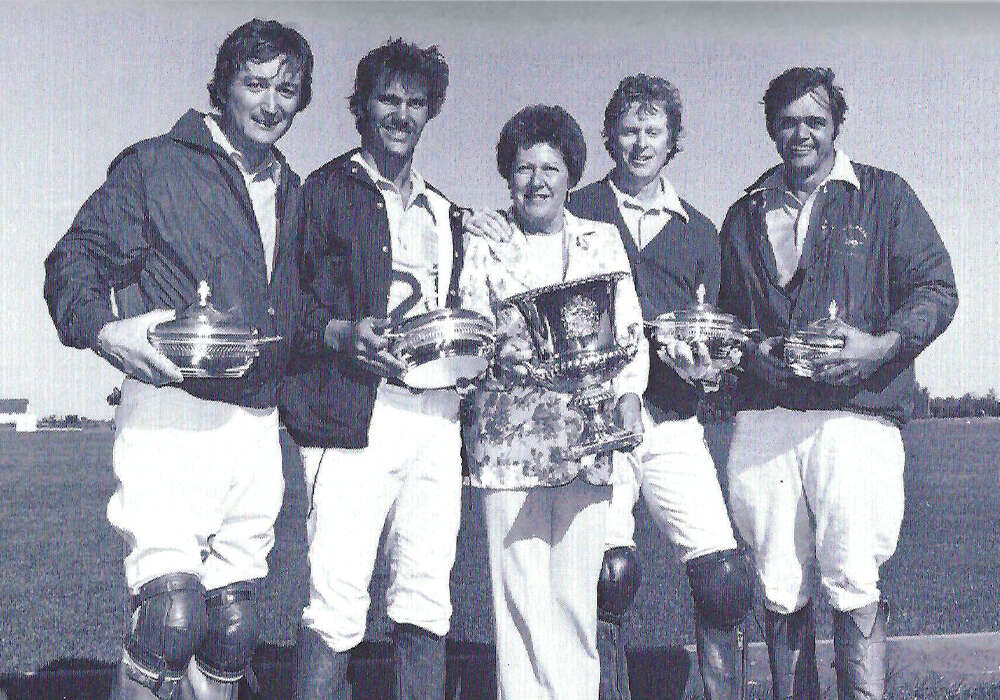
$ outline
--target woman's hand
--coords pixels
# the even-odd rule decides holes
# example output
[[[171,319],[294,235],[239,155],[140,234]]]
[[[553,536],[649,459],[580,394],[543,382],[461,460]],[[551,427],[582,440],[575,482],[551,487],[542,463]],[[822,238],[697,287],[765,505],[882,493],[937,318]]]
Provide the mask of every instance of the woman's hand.
[[[620,396],[615,407],[615,421],[619,427],[625,430],[638,435],[642,435],[644,431],[641,412],[641,399],[636,393],[627,393]]]
[[[509,336],[500,343],[496,361],[498,377],[502,383],[516,385],[523,385],[528,383],[531,376],[531,361],[534,355],[530,341],[522,336]]]
[[[717,384],[722,371],[714,365],[707,346],[704,342],[688,343],[675,337],[666,337],[658,344],[657,353],[663,362],[673,368],[684,381],[690,384],[698,382],[703,382],[709,385]]]

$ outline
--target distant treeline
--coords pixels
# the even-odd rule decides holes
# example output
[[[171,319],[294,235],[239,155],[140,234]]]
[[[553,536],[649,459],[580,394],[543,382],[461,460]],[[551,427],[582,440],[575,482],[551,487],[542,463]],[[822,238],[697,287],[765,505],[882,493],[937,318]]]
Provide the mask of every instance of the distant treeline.
[[[994,389],[990,388],[985,395],[966,393],[959,397],[950,396],[946,397],[931,397],[928,388],[920,386],[918,390],[916,403],[913,414],[913,418],[938,418],[1000,416],[1000,401]]]
[[[932,397],[927,387],[919,386],[913,412],[912,418],[1000,417],[1000,399],[992,387],[984,394],[965,393],[961,396]],[[708,394],[700,403],[698,414],[702,423],[730,422],[735,412],[733,382],[730,376],[720,391]]]
[[[62,415],[51,415],[43,417],[38,420],[38,428],[77,428],[81,429],[86,428],[103,427],[110,428],[111,424],[111,420],[96,420],[85,416],[81,416],[74,414]]]

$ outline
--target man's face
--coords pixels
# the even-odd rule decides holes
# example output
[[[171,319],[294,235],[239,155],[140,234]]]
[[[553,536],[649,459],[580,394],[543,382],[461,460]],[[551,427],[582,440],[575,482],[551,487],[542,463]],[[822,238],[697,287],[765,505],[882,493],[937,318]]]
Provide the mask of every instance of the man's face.
[[[834,120],[830,107],[829,95],[824,87],[820,87],[794,100],[779,111],[775,119],[774,138],[777,151],[787,167],[794,171],[799,177],[806,178],[828,171],[832,165],[835,154],[834,146],[835,134]]]
[[[669,158],[674,146],[665,107],[662,103],[643,104],[637,102],[632,104],[619,118],[612,143],[612,149],[619,173],[625,181],[640,189],[657,177]]]
[[[428,98],[425,80],[411,76],[395,76],[388,80],[383,73],[377,81],[362,118],[363,143],[366,149],[374,155],[390,156],[402,160],[410,159],[428,119]]]
[[[230,86],[223,114],[227,135],[235,138],[234,147],[244,152],[248,145],[269,146],[277,141],[290,127],[300,104],[302,75],[300,71],[294,72],[286,56],[280,55],[264,63],[247,62],[237,73]]]

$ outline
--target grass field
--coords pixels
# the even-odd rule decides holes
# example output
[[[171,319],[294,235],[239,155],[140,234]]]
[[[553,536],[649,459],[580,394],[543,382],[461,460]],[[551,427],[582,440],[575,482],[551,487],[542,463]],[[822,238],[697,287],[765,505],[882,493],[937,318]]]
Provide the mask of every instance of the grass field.
[[[113,485],[110,467],[110,431],[24,433],[0,432],[0,673],[27,673],[45,668],[102,667],[117,660],[125,615],[125,593],[121,567],[122,543],[102,515]],[[886,590],[893,603],[891,635],[997,631],[1000,627],[1000,421],[919,421],[905,428],[907,506],[898,551],[882,571]],[[637,512],[637,542],[646,574],[628,625],[629,644],[635,648],[661,650],[692,641],[691,605],[676,551],[659,535],[641,504]],[[291,644],[296,621],[305,597],[304,488],[292,445],[285,440],[286,499],[277,525],[278,543],[271,557],[272,574],[267,581],[267,640],[275,646]],[[452,639],[473,645],[490,643],[492,625],[481,520],[475,497],[463,501],[463,526],[452,582],[454,604]],[[381,562],[374,577],[368,639],[385,640],[389,623],[382,612],[385,572]],[[710,430],[709,443],[718,460],[726,451],[726,433],[717,427]],[[820,613],[820,636],[829,635],[827,615]]]

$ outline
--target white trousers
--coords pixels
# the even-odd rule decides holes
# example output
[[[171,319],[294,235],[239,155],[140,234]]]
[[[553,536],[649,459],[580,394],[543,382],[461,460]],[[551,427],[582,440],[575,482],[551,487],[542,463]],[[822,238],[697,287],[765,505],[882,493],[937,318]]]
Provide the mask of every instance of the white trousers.
[[[645,408],[643,414],[645,429],[644,441],[631,453],[615,453],[616,469],[621,467],[637,475],[631,480],[615,484],[609,515],[607,547],[633,546],[634,519],[632,512],[640,490],[654,521],[671,542],[680,548],[682,562],[714,552],[735,549],[737,545],[713,460],[704,439],[704,429],[695,417],[682,420],[670,420],[655,424]]]
[[[425,392],[417,396],[397,387],[383,386],[379,390],[369,430],[369,446],[363,449],[301,448],[306,486],[311,499],[307,525],[311,573],[309,602],[303,613],[303,624],[315,630],[334,651],[348,651],[363,639],[370,600],[368,591],[382,530],[387,527],[386,551],[391,569],[387,593],[387,614],[395,623],[416,625],[439,636],[448,633],[451,613],[449,578],[454,561],[461,506],[460,439],[455,392]]]
[[[482,490],[483,512],[487,534],[495,624],[498,700],[584,700],[598,698],[600,668],[596,642],[596,590],[604,549],[605,524],[611,487],[594,486],[578,478],[566,485],[519,490]]]
[[[115,415],[116,435],[113,450],[113,468],[118,484],[106,508],[109,521],[125,537],[129,551],[124,562],[127,583],[133,594],[145,583],[168,573],[186,572],[198,575],[207,590],[267,575],[266,557],[274,542],[273,526],[281,506],[284,486],[276,409],[252,409],[196,398],[173,386],[157,387],[126,378]]]
[[[779,408],[763,411],[747,411],[737,414],[728,463],[730,500],[737,529],[751,547],[753,563],[762,585],[766,606],[785,615],[802,607],[811,597],[811,571],[817,563],[821,582],[833,608],[847,612],[879,600],[879,566],[894,553],[902,520],[904,500],[903,479],[904,451],[899,428],[882,418],[841,411],[795,411]]]

